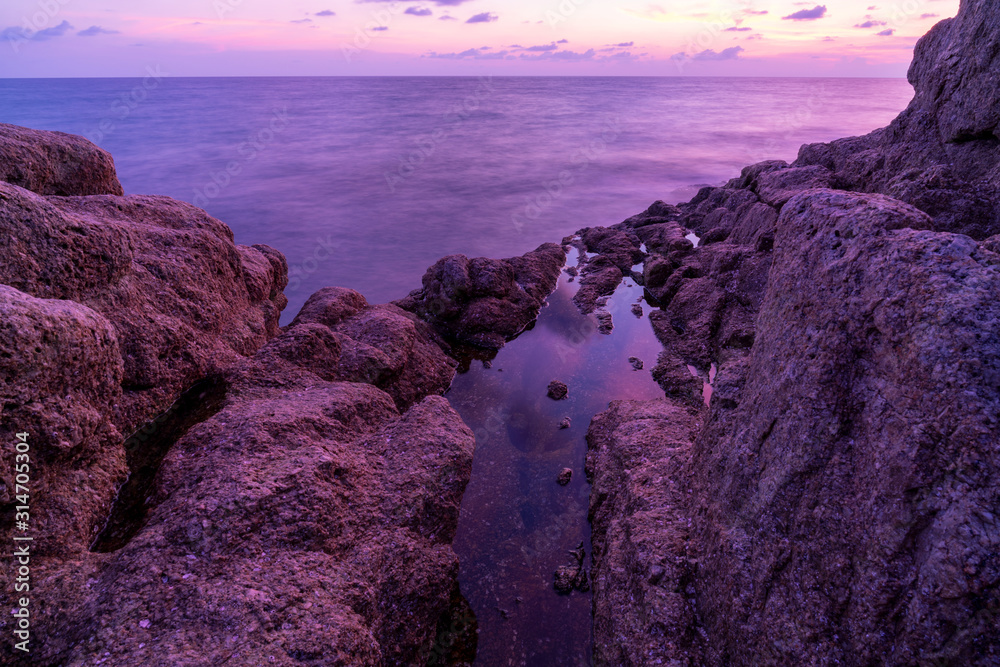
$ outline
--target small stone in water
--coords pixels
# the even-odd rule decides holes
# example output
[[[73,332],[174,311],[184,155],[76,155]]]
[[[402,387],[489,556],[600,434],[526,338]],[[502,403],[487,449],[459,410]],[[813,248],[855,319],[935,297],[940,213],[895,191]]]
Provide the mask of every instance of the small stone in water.
[[[566,384],[557,380],[553,380],[548,386],[548,390],[547,395],[554,400],[562,400],[568,397],[568,388]]]

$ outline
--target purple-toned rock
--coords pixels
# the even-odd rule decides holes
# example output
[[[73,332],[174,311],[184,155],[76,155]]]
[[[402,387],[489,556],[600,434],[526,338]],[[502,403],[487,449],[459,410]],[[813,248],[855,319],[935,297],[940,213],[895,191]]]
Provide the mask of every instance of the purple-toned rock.
[[[254,352],[278,333],[278,318],[287,301],[281,291],[287,282],[287,266],[282,255],[265,246],[245,247],[234,245],[231,229],[198,208],[169,198],[145,196],[44,197],[0,181],[0,233],[7,240],[0,248],[0,282],[42,299],[71,299],[100,313],[113,325],[124,365],[123,395],[114,419],[122,432],[128,432],[167,408],[180,393],[204,377],[221,372]]]
[[[568,386],[563,382],[556,380],[552,380],[548,386],[547,393],[548,397],[554,400],[565,400],[568,396]]]
[[[429,269],[423,279],[423,288],[396,303],[403,309],[414,313],[431,324],[437,331],[450,340],[489,349],[498,349],[525,329],[536,318],[545,298],[554,290],[565,259],[565,253],[559,245],[545,244],[521,257],[502,260],[482,258],[469,259],[462,255],[446,256]]]
[[[451,548],[462,494],[469,478],[475,438],[443,397],[457,365],[437,344],[438,336],[425,321],[393,305],[371,306],[356,292],[334,288],[318,291],[284,332],[277,327],[288,267],[282,254],[265,246],[235,246],[230,228],[192,206],[161,197],[43,196],[6,182],[0,186],[0,438],[11,444],[24,432],[31,447],[32,551],[32,651],[27,664],[143,664],[426,665],[432,654],[465,655],[439,643],[451,634],[451,615],[469,613],[457,589],[458,560]],[[472,293],[497,293],[512,275],[530,295],[543,293],[541,258],[516,266],[473,261]],[[13,446],[0,451],[0,528],[12,535],[17,497]],[[16,665],[21,657],[9,641],[0,646],[0,663]],[[19,605],[9,587],[0,592],[0,606],[10,611]],[[474,647],[474,618],[467,636]]]
[[[738,404],[717,410],[694,450],[693,484],[705,507],[695,522],[699,556],[699,606],[710,640],[710,663],[733,655],[771,655],[774,661],[839,660],[914,662],[929,654],[957,664],[989,664],[989,654],[1000,650],[989,610],[1000,606],[995,587],[1000,528],[981,517],[993,515],[1000,505],[996,435],[1000,397],[995,379],[1000,376],[1000,278],[995,261],[969,237],[923,230],[933,223],[924,213],[884,196],[814,190],[788,201],[779,220],[773,268]]]
[[[118,180],[112,156],[83,137],[64,133],[36,130],[0,123],[0,181],[4,181],[42,195],[70,196],[91,195],[123,195],[122,187]]]
[[[589,515],[593,528],[593,566],[595,665],[705,664],[705,641],[698,621],[695,573],[697,569],[690,533],[691,507],[684,470],[700,425],[697,411],[664,401],[613,401],[607,411],[595,416],[588,431],[587,475],[592,484]]]

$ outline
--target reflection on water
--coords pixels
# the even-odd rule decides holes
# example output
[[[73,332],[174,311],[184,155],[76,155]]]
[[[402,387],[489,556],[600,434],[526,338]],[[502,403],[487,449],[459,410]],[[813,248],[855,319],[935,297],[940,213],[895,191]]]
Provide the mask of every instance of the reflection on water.
[[[661,348],[646,317],[651,308],[644,303],[642,319],[632,314],[632,306],[643,296],[643,290],[627,279],[606,305],[616,324],[611,335],[599,335],[595,316],[582,316],[572,302],[576,286],[564,275],[533,328],[501,350],[489,368],[478,362],[456,379],[447,397],[476,434],[477,444],[472,477],[465,494],[455,548],[461,560],[460,584],[477,617],[480,629],[477,665],[589,665],[591,641],[591,594],[558,595],[553,588],[553,574],[558,566],[574,564],[570,551],[584,541],[589,568],[590,534],[587,512],[590,488],[585,479],[586,432],[591,418],[614,399],[652,399],[663,395],[649,373]],[[545,395],[551,380],[561,380],[569,385],[569,398],[556,402]],[[561,469],[572,468],[573,479],[565,488],[556,482]],[[633,371],[630,356],[645,361],[645,371]],[[566,416],[572,421],[569,429],[558,428]]]

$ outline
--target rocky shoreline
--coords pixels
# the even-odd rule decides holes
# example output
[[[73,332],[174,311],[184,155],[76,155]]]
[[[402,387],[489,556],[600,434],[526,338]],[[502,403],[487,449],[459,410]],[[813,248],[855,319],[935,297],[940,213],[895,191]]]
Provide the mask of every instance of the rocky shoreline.
[[[963,0],[958,17],[939,23],[918,45],[909,77],[917,96],[890,126],[866,136],[803,147],[795,163],[764,162],[676,207],[662,202],[612,228],[591,228],[511,260],[446,256],[427,271],[421,288],[393,304],[372,305],[354,290],[332,287],[315,293],[287,327],[278,327],[289,272],[283,254],[266,246],[238,246],[229,227],[193,206],[163,197],[123,195],[110,155],[79,137],[0,125],[0,300],[0,440],[29,432],[33,454],[32,653],[27,659],[3,643],[4,664],[192,664],[367,665],[466,664],[474,653],[475,623],[457,589],[458,561],[451,547],[476,444],[473,434],[443,396],[469,354],[486,359],[532,324],[556,284],[571,246],[580,252],[575,303],[608,330],[614,324],[603,306],[625,277],[643,285],[652,327],[664,349],[651,372],[665,394],[656,401],[615,401],[591,422],[587,438],[594,565],[588,583],[581,556],[563,588],[592,587],[596,664],[1000,664],[1000,409],[1000,13],[983,0]],[[0,528],[11,535],[16,502],[13,449],[0,451]],[[0,605],[16,609],[14,591],[5,586]]]

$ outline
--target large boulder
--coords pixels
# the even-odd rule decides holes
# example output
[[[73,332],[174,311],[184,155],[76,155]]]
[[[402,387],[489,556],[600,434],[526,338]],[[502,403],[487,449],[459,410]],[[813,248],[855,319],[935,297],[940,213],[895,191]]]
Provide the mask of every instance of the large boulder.
[[[287,267],[283,255],[266,246],[236,246],[230,227],[192,206],[166,197],[138,196],[44,197],[0,181],[0,234],[7,240],[0,248],[0,282],[42,299],[72,299],[103,315],[114,326],[124,365],[123,394],[115,419],[124,433],[165,409],[179,394],[205,376],[221,371],[256,351],[278,332],[278,318],[287,301],[281,291],[287,283]]]
[[[448,340],[496,351],[535,320],[546,297],[555,289],[561,268],[565,261],[565,253],[559,245],[544,244],[534,251],[520,257],[501,260],[482,258],[469,259],[463,255],[446,256],[429,269],[423,278],[423,287],[395,304],[416,314],[429,323]]]
[[[425,664],[431,655],[452,653],[450,616],[465,604],[457,590],[457,559],[451,548],[461,497],[470,474],[474,437],[443,398],[457,366],[440,348],[438,334],[418,316],[392,305],[372,306],[357,292],[332,288],[316,293],[284,332],[277,326],[288,276],[284,256],[267,246],[236,246],[230,228],[195,207],[159,196],[46,196],[4,181],[0,186],[0,394],[0,439],[13,444],[25,432],[31,449],[31,653],[25,657],[7,641],[0,649],[2,664],[177,664],[394,665]],[[0,451],[0,527],[13,534],[16,504],[15,447]],[[528,295],[545,292],[543,262],[505,264]],[[9,586],[0,592],[0,607],[13,611],[20,602]],[[11,629],[7,612],[0,627]]]
[[[1000,96],[1000,33],[995,5],[987,0],[962,0],[957,17],[942,21],[918,42],[908,77],[916,92],[911,104],[888,127],[864,136],[843,139],[829,143],[802,146],[795,167],[818,165],[830,170],[837,187],[859,191],[885,193],[900,198],[933,216],[936,230],[967,234],[979,240],[1000,232]]]
[[[42,195],[71,196],[94,195],[123,195],[123,189],[118,180],[111,155],[82,137],[60,132],[41,131],[0,123],[0,181],[5,181]]]
[[[294,665],[416,665],[432,648],[440,619],[448,617],[459,565],[452,546],[461,497],[471,471],[474,436],[442,397],[428,397],[400,416],[391,397],[370,384],[328,382],[299,365],[263,353],[215,386],[203,401],[192,403],[191,422],[167,448],[145,491],[131,507],[116,503],[109,519],[123,525],[118,534],[70,560],[39,560],[35,613],[40,620],[33,656],[34,664],[184,665],[224,663]],[[216,405],[205,414],[204,400]]]
[[[927,215],[888,197],[819,190],[795,197],[785,205],[778,226],[773,267],[738,405],[718,405],[694,449],[693,482],[701,509],[695,522],[699,556],[699,605],[710,640],[711,661],[776,664],[801,661],[909,664],[936,658],[952,664],[985,664],[999,647],[995,611],[1000,605],[1000,525],[992,519],[1000,508],[1000,455],[997,448],[1000,394],[1000,258],[964,236],[926,231],[933,223]]]
[[[122,435],[114,423],[122,396],[123,365],[116,333],[110,322],[92,309],[71,301],[39,299],[0,284],[0,439],[5,445],[0,451],[0,525],[11,536],[18,503],[15,479],[16,434],[26,433],[27,457],[16,462],[27,465],[28,490],[34,506],[29,514],[34,553],[69,554],[85,550],[94,536],[95,522],[106,512],[117,487],[127,474]]]

